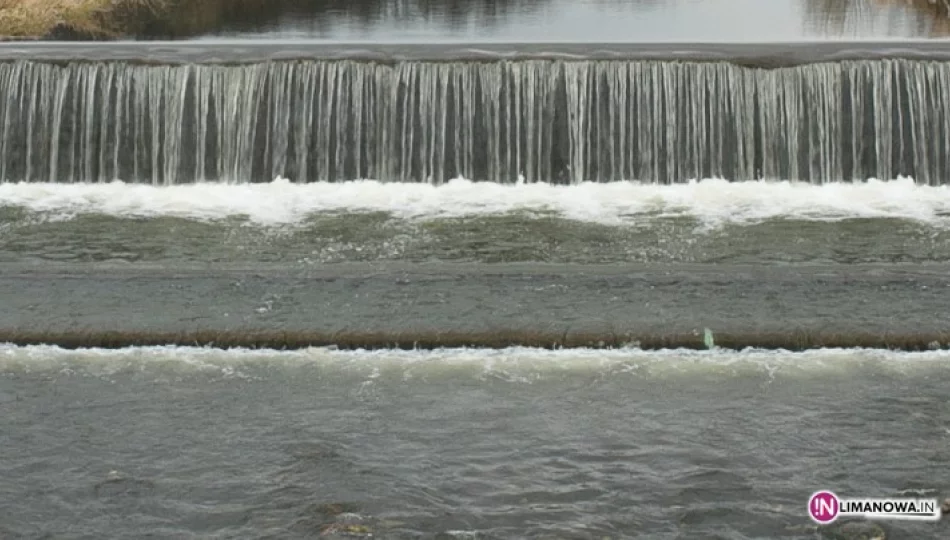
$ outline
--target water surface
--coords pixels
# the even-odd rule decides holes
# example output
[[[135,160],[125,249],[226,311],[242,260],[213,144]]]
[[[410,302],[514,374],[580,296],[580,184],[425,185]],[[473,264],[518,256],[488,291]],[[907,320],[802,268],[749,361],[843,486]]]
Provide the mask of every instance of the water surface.
[[[577,99],[572,123],[559,128],[562,144],[539,147],[532,131],[560,101],[539,101],[523,116],[519,100],[501,99],[497,67],[535,74],[513,86],[534,97],[533,84],[584,64],[557,60],[557,71],[498,60],[481,66],[479,87],[498,121],[483,127],[456,87],[402,109],[360,89],[363,80],[391,81],[378,95],[413,96],[472,67],[406,64],[339,71],[330,63],[287,66],[230,66],[12,63],[1,71],[7,94],[3,170],[0,200],[0,330],[64,332],[314,331],[399,332],[589,331],[615,336],[715,333],[824,332],[883,336],[946,331],[950,267],[950,197],[944,172],[945,115],[920,113],[947,107],[945,64],[883,60],[768,72],[721,64],[704,67],[714,82],[726,71],[750,85],[692,94],[677,64],[648,65],[675,78],[611,79],[618,92],[588,96],[584,77],[573,77],[556,99]],[[930,342],[927,354],[864,350],[643,352],[631,344],[620,350],[252,351],[170,347],[78,350],[0,345],[0,537],[316,538],[835,538],[844,525],[819,530],[806,517],[807,496],[820,488],[855,497],[948,495],[950,343]],[[232,18],[186,53],[206,64],[252,53],[239,44],[270,42],[255,54],[296,53],[290,42],[736,42],[941,37],[945,29],[922,4],[788,0],[540,1],[502,2],[276,2],[249,21]],[[944,524],[882,523],[890,539],[948,538]],[[66,57],[142,56],[141,49],[66,45]],[[388,143],[363,145],[364,100]],[[465,166],[432,169],[447,146]],[[634,140],[629,129],[662,108],[669,108]],[[183,51],[159,43],[153,57],[181,61]],[[39,48],[4,47],[5,58],[40,55]],[[284,180],[288,157],[311,168]],[[724,146],[715,131],[744,134],[743,142]],[[523,166],[553,157],[547,170]],[[790,56],[780,43],[769,55]]]
[[[9,537],[311,538],[315,537],[440,538],[777,538],[794,539],[835,538],[819,533],[804,514],[811,491],[830,487],[843,496],[939,496],[946,493],[950,411],[945,398],[950,362],[946,353],[900,354],[860,350],[789,353],[535,351],[531,350],[344,353],[317,349],[290,353],[165,348],[67,352],[45,347],[0,349],[0,429],[5,435],[0,492],[0,534]],[[947,524],[883,523],[891,539],[946,539]]]
[[[765,41],[795,41],[805,39],[831,39],[937,37],[945,35],[948,26],[940,18],[945,12],[925,2],[912,3],[884,0],[771,0],[766,2],[755,0],[486,0],[463,2],[450,0],[344,1],[331,0],[315,1],[286,0],[272,4],[251,17],[226,20],[219,29],[197,39],[241,38],[246,39],[300,38],[335,41],[432,42],[475,41],[546,42]]]
[[[858,333],[942,332],[947,326],[946,300],[950,259],[950,191],[946,186],[921,186],[909,180],[861,183],[705,182],[666,186],[628,182],[566,186],[543,184],[504,185],[459,180],[442,186],[377,182],[225,184],[213,183],[160,187],[131,184],[7,184],[0,187],[0,292],[9,308],[0,312],[0,328],[31,330],[117,330],[147,332],[242,329],[318,331],[467,332],[519,329],[548,332],[587,331],[615,334],[702,332],[703,328],[749,334],[792,331]]]

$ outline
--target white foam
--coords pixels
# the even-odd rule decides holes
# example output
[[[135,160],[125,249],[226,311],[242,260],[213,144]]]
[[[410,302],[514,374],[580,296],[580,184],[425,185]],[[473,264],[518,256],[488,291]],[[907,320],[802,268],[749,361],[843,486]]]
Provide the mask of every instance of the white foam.
[[[177,347],[173,346],[67,350],[54,346],[18,346],[0,343],[0,372],[71,373],[78,370],[106,375],[127,371],[136,372],[149,368],[169,372],[199,372],[220,374],[227,378],[248,376],[244,373],[255,368],[312,366],[360,375],[370,380],[379,377],[380,371],[398,371],[406,378],[467,372],[483,376],[503,376],[513,381],[526,381],[547,374],[586,373],[628,373],[645,377],[733,375],[751,372],[790,376],[819,376],[836,373],[863,372],[870,370],[902,373],[950,369],[950,351],[904,352],[873,349],[823,349],[798,352],[751,349],[740,351],[715,349],[702,351],[681,349],[646,351],[634,348],[607,350],[583,349],[552,350],[517,347],[502,349],[468,349],[343,351],[327,348],[314,348],[290,351]]]
[[[263,225],[295,224],[315,214],[335,212],[386,212],[403,219],[425,219],[502,214],[521,211],[551,213],[573,220],[609,224],[637,223],[651,216],[692,216],[709,225],[756,222],[769,219],[836,220],[851,218],[899,218],[941,226],[950,225],[950,187],[917,185],[912,179],[850,183],[837,182],[820,185],[783,181],[730,182],[716,178],[675,185],[658,185],[632,182],[592,183],[565,186],[542,183],[507,185],[458,179],[442,185],[364,181],[298,184],[280,178],[270,183],[252,184],[204,183],[163,187],[117,182],[101,184],[0,183],[0,206],[20,207],[65,219],[76,215],[93,213],[121,217],[147,217],[168,216],[199,220],[216,220],[234,216],[245,216],[253,223]]]

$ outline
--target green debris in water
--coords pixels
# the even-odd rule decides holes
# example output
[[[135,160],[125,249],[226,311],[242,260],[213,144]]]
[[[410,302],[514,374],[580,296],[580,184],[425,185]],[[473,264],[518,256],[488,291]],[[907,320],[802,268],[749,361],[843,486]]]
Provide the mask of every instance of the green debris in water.
[[[372,531],[369,527],[362,525],[338,523],[324,525],[321,529],[321,536],[338,535],[363,536],[372,536]]]
[[[704,343],[707,349],[713,349],[715,346],[713,334],[709,328],[705,328],[704,333]]]

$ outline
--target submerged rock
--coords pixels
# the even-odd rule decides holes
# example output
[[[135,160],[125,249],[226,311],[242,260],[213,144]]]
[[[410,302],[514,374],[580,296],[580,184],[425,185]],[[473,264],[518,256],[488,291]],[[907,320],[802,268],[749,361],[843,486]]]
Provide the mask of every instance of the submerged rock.
[[[316,529],[321,537],[330,537],[341,538],[360,537],[365,538],[372,537],[376,528],[375,520],[367,516],[358,513],[360,505],[350,502],[332,502],[319,504],[309,507],[312,515],[297,523],[297,528],[304,530],[310,529],[310,535]]]
[[[822,537],[829,540],[887,540],[887,533],[881,526],[875,523],[864,521],[843,521],[820,529]]]
[[[150,494],[155,488],[154,483],[148,480],[137,479],[114,470],[109,472],[106,478],[94,485],[94,492],[97,497],[120,497],[141,496]]]
[[[321,536],[329,536],[333,535],[346,536],[354,536],[365,537],[372,536],[372,529],[368,526],[356,524],[338,523],[331,523],[323,526],[320,530]]]
[[[325,516],[338,516],[346,514],[355,514],[358,512],[359,508],[356,503],[344,502],[336,502],[332,503],[317,504],[312,510],[316,513]]]

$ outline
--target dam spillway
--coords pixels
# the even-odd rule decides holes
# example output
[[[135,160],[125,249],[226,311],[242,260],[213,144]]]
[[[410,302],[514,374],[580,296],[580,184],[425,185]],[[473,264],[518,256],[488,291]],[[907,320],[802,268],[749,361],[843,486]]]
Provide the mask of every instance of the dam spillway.
[[[684,52],[656,46],[554,50],[527,47],[529,54],[484,53],[452,54],[431,46],[383,55],[352,47],[336,54],[305,55],[292,48],[205,52],[199,59],[172,50],[139,61],[128,48],[89,47],[66,58],[60,48],[21,46],[0,51],[0,120],[0,180],[7,182],[105,182],[116,180],[164,185],[201,181],[252,182],[284,177],[299,182],[365,179],[439,183],[459,176],[475,180],[567,183],[633,180],[668,184],[713,176],[731,180],[788,179],[816,183],[910,176],[926,184],[944,184],[950,171],[950,60],[938,45],[919,58],[904,52],[875,54],[840,47],[784,57],[777,46],[754,55],[746,48],[693,48]]]

